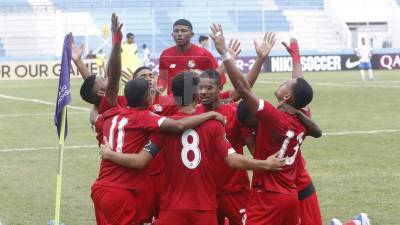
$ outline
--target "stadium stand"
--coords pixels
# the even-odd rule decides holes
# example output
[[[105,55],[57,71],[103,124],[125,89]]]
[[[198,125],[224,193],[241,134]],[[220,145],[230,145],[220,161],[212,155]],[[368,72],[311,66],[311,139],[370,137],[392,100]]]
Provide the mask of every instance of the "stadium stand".
[[[0,57],[5,56],[5,51],[4,46],[0,38]]]

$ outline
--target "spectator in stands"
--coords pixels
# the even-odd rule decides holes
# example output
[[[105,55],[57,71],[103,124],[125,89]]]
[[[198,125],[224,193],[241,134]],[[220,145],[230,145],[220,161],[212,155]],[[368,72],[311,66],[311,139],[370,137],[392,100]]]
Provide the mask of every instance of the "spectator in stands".
[[[143,60],[144,66],[148,66],[150,62],[150,50],[148,49],[146,44],[144,44],[142,45],[143,51]]]
[[[201,47],[206,48],[208,44],[209,38],[209,37],[204,35],[200,35],[199,40],[199,47]]]
[[[361,44],[362,44],[359,48],[355,49],[355,51],[360,60],[359,67],[362,80],[365,81],[365,71],[367,68],[369,75],[369,80],[374,80],[374,78],[371,64],[370,60],[372,56],[372,48],[366,44],[365,37],[361,38]]]
[[[121,51],[122,69],[125,70],[130,69],[131,71],[135,71],[139,66],[139,62],[137,54],[138,47],[135,43],[134,38],[134,34],[130,33],[128,33],[126,37],[127,41],[122,44],[121,47]]]
[[[105,54],[104,54],[102,49],[100,49],[96,55],[96,63],[98,67],[99,71],[99,75],[101,75],[105,74],[105,70],[104,66],[105,62]]]
[[[86,59],[96,59],[96,55],[95,53],[94,55],[92,50],[89,50],[89,52],[87,56],[86,55]]]

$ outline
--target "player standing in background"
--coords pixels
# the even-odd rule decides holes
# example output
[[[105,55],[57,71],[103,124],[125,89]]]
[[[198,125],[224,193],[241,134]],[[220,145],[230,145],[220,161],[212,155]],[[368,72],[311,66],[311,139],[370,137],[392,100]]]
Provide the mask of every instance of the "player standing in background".
[[[209,121],[193,129],[189,129],[181,134],[172,135],[165,133],[153,134],[144,150],[137,154],[119,154],[112,150],[108,143],[101,147],[103,159],[108,159],[121,165],[133,168],[144,167],[161,149],[165,164],[165,181],[163,189],[162,207],[159,220],[155,221],[157,225],[171,224],[176,225],[216,225],[216,188],[215,181],[212,175],[213,171],[214,155],[223,158],[228,165],[232,167],[246,169],[277,170],[282,164],[283,160],[278,160],[274,155],[265,160],[254,160],[235,153],[225,136],[223,125],[216,121]],[[176,118],[186,118],[192,114],[197,114],[195,107],[198,91],[199,78],[192,72],[178,74],[173,80],[172,85],[173,96],[180,107],[180,112],[176,114]]]
[[[143,64],[144,66],[148,66],[150,62],[150,51],[147,46],[148,45],[144,44],[142,45],[143,51]]]
[[[298,209],[298,191],[296,185],[297,169],[298,165],[297,154],[307,132],[305,128],[300,122],[295,115],[291,115],[283,110],[281,107],[284,103],[291,105],[297,109],[303,108],[309,104],[313,97],[313,90],[306,80],[300,78],[288,80],[282,83],[275,92],[278,102],[278,107],[276,108],[267,101],[259,99],[252,91],[247,81],[241,74],[232,60],[230,54],[226,51],[225,42],[221,25],[212,24],[211,29],[213,34],[212,38],[215,44],[217,51],[221,54],[226,70],[233,85],[249,108],[250,114],[256,117],[259,121],[256,136],[256,145],[254,153],[254,159],[264,159],[274,154],[278,153],[279,158],[285,158],[285,165],[282,170],[274,173],[266,171],[259,171],[255,170],[253,174],[252,188],[248,205],[246,210],[247,220],[246,224],[251,225],[257,224],[292,225],[298,224],[299,220]],[[264,42],[270,43],[271,50],[275,41],[273,37],[269,36]]]
[[[364,82],[366,80],[365,75],[365,70],[368,70],[369,78],[369,80],[374,80],[374,77],[370,60],[372,56],[372,48],[368,45],[367,45],[364,37],[362,38],[361,39],[361,45],[359,48],[355,49],[355,51],[360,60],[360,64],[359,65],[361,77]]]
[[[185,19],[178,19],[173,25],[173,29],[172,36],[176,44],[173,46],[164,50],[163,51],[160,56],[158,84],[157,85],[160,91],[162,92],[167,88],[167,94],[171,95],[171,83],[173,78],[179,73],[183,71],[188,71],[194,69],[198,69],[203,71],[207,69],[217,69],[218,65],[216,60],[208,50],[191,43],[191,39],[194,37],[193,28],[191,22]],[[222,84],[226,84],[226,78],[222,75]]]
[[[138,48],[134,41],[134,34],[130,33],[128,33],[126,37],[127,41],[121,45],[121,54],[122,66],[123,70],[131,69],[130,70],[134,72],[139,65],[137,53]]]
[[[209,39],[209,37],[204,35],[200,35],[199,38],[199,47],[207,48],[208,43]]]

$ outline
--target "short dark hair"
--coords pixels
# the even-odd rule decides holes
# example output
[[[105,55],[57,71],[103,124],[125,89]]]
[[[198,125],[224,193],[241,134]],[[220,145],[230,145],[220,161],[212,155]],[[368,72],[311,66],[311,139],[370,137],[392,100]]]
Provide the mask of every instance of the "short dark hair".
[[[237,107],[236,114],[237,119],[242,123],[245,123],[245,121],[250,115],[250,111],[248,105],[242,100],[238,105]]]
[[[172,83],[172,91],[176,104],[182,106],[186,106],[191,104],[194,102],[198,95],[198,86],[200,81],[198,76],[196,73],[192,72],[181,72],[173,78]]]
[[[80,95],[83,100],[91,104],[98,105],[100,101],[100,97],[94,92],[93,88],[95,83],[96,77],[96,75],[92,75],[87,78],[84,81],[80,89]]]
[[[146,80],[140,77],[137,77],[127,82],[124,90],[124,94],[127,101],[128,106],[133,107],[137,107],[143,104],[144,100],[148,93],[148,85]]]
[[[185,19],[180,19],[176,21],[175,22],[173,25],[174,28],[176,25],[181,25],[189,27],[191,31],[193,29],[192,25],[190,21]]]
[[[148,45],[144,44],[143,43],[142,48],[146,48],[147,46]]]
[[[145,66],[142,66],[138,68],[133,72],[133,77],[136,77],[139,72],[145,69],[147,69],[151,71],[153,70],[149,67]]]
[[[204,35],[200,35],[199,38],[199,43],[201,43],[201,42],[209,39],[209,37]]]
[[[301,78],[296,78],[296,83],[292,86],[292,90],[293,98],[292,106],[298,109],[300,109],[306,106],[312,101],[313,97],[313,90],[311,86],[305,79]]]
[[[131,37],[134,38],[134,34],[132,33],[127,33],[126,37],[129,38]]]
[[[206,78],[214,79],[216,84],[219,86],[221,85],[221,76],[218,71],[210,69],[208,69],[204,71],[200,74],[200,77],[208,77]]]

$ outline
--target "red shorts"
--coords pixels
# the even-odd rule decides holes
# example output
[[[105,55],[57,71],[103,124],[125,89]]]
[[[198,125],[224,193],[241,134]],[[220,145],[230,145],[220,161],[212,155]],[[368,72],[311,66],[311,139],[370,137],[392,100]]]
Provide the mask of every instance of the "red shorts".
[[[299,223],[298,208],[298,195],[290,195],[266,191],[262,189],[252,189],[250,195],[248,205],[246,212],[246,225],[296,225]]]
[[[245,213],[245,209],[249,198],[249,194],[250,194],[249,190],[244,190],[239,192],[222,194],[217,196],[217,201],[218,207],[217,211],[218,223],[220,225],[224,225],[226,216],[229,220],[229,225],[242,225],[242,220]]]
[[[92,190],[91,197],[93,201],[95,210],[96,220],[98,225],[129,225],[138,224],[134,221],[136,221],[137,202],[135,193],[133,191],[125,189],[111,187],[107,187],[99,185],[93,185]]]
[[[304,199],[299,201],[299,211],[301,223],[301,225],[322,225],[322,220],[316,191],[312,195]]]
[[[192,210],[166,210],[162,209],[159,218],[156,220],[155,225],[217,225],[216,212],[215,210],[208,211]]]
[[[159,211],[160,207],[161,186],[161,175],[151,175],[147,176],[146,189],[138,192],[138,221],[142,223],[149,223],[153,221],[153,217],[158,218]]]

